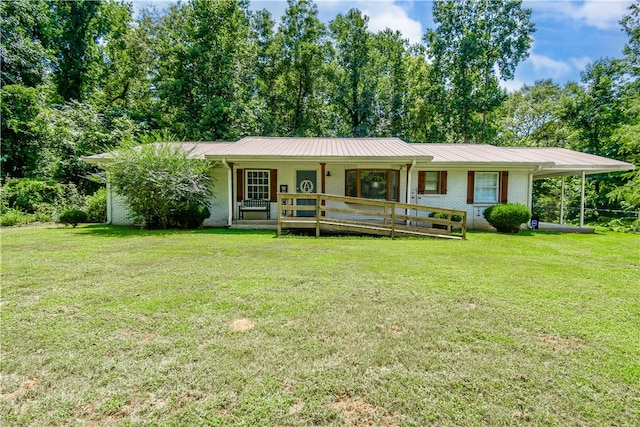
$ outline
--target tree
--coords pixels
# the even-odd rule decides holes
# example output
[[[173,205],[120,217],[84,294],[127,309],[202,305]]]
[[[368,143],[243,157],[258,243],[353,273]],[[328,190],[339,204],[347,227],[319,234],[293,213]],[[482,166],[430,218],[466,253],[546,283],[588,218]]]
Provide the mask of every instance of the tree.
[[[59,182],[75,184],[82,191],[86,193],[93,193],[99,185],[90,178],[97,172],[96,167],[83,162],[80,157],[103,152],[133,139],[135,134],[141,131],[141,127],[126,116],[111,116],[106,114],[99,108],[89,103],[81,103],[74,100],[64,105],[45,109],[38,115],[37,120],[38,125],[41,130],[40,139],[40,160],[36,167],[37,175],[54,179]]]
[[[509,80],[513,77],[517,64],[527,56],[531,45],[534,26],[531,20],[531,9],[522,9],[520,0],[473,0],[462,2],[448,0],[435,2],[433,8],[434,20],[439,26],[434,30],[429,30],[424,37],[428,47],[429,55],[442,71],[441,81],[437,82],[452,94],[448,97],[453,129],[464,142],[474,141],[487,142],[493,137],[493,129],[490,120],[490,115],[500,104],[504,98],[504,92],[499,89],[499,80]]]
[[[186,4],[171,5],[167,15],[156,19],[153,36],[155,40],[153,48],[157,62],[153,74],[153,83],[161,112],[161,127],[166,127],[192,140],[218,140],[235,139],[240,135],[235,128],[244,120],[243,112],[253,88],[246,85],[247,74],[253,75],[253,58],[248,56],[249,20],[246,1],[221,0],[214,2],[203,0],[193,0]]]
[[[400,32],[387,29],[373,35],[374,61],[375,70],[370,71],[377,76],[375,119],[376,125],[375,134],[379,136],[392,136],[401,137],[406,134],[408,79],[410,75],[407,70],[408,66],[409,54],[407,50],[408,42],[402,36]]]
[[[194,158],[179,146],[166,142],[143,144],[136,147],[132,144],[128,144],[114,153],[113,157],[107,166],[109,181],[115,193],[123,197],[135,220],[142,220],[149,227],[159,227],[164,229],[174,227],[185,227],[192,224],[190,218],[199,217],[208,208],[213,184],[210,171],[215,165],[208,161]],[[162,134],[162,140],[167,141],[166,134]],[[202,223],[203,217],[197,225]]]
[[[633,69],[636,76],[640,73],[640,0],[636,0],[636,2],[629,7],[629,14],[624,16],[620,23],[629,37],[629,43],[624,47],[624,52],[627,57],[627,60]]]
[[[52,25],[50,8],[44,0],[17,0],[0,2],[0,14],[2,18],[2,26],[0,50],[2,77],[2,86],[17,84],[29,87],[33,87],[43,84],[47,73],[49,64],[52,59],[52,53],[49,47],[52,34]]]
[[[612,138],[613,132],[627,120],[626,109],[623,96],[626,89],[626,83],[622,61],[618,60],[600,59],[587,66],[586,70],[580,74],[583,86],[572,84],[567,85],[567,94],[561,115],[563,120],[573,129],[575,139],[572,148],[601,156],[616,158],[619,146]]]
[[[496,141],[499,145],[514,146],[532,146],[563,147],[568,145],[569,131],[560,117],[564,94],[560,86],[549,80],[537,81],[533,86],[525,86],[521,89],[509,95],[505,101],[497,111],[498,118],[498,137]]]
[[[367,27],[368,23],[368,17],[363,15],[358,9],[352,9],[345,15],[339,14],[330,24],[331,35],[334,41],[336,68],[333,78],[335,89],[332,101],[338,109],[341,121],[346,124],[346,130],[338,133],[354,136],[369,136],[373,134],[374,106],[377,73],[373,66],[371,38]]]
[[[325,134],[330,127],[331,115],[327,110],[326,66],[331,50],[327,37],[326,27],[319,21],[317,6],[310,0],[288,0],[288,5],[274,40],[271,57],[274,58],[275,69],[278,76],[272,89],[275,93],[275,110],[274,115],[277,119],[276,131],[281,135],[308,136]]]
[[[42,132],[37,120],[38,116],[45,107],[43,92],[35,88],[26,87],[21,85],[6,85],[0,90],[1,96],[1,128],[2,132],[0,165],[3,180],[8,176],[17,178],[37,176],[36,171],[41,162],[42,151],[43,147],[41,143]]]

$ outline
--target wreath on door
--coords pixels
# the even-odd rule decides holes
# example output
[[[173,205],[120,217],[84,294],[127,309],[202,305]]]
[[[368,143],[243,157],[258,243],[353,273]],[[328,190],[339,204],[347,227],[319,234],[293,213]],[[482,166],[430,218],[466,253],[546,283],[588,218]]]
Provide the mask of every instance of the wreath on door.
[[[310,180],[306,179],[301,181],[299,185],[299,189],[301,193],[313,193],[314,187],[314,183]]]

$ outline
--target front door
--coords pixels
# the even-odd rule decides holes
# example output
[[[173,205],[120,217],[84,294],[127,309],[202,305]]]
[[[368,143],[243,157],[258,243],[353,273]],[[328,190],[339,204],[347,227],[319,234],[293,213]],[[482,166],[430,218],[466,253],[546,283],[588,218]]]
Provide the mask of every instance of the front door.
[[[296,172],[296,192],[301,193],[317,193],[317,184],[316,171],[306,171],[300,170]],[[297,199],[297,205],[304,205],[315,206],[316,199]],[[311,217],[315,216],[315,211],[297,211],[296,216],[303,217]]]

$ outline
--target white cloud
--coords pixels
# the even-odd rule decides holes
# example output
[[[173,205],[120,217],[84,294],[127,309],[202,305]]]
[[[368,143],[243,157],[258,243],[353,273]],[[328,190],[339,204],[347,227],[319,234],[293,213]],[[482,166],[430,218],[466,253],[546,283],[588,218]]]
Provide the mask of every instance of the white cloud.
[[[572,66],[565,62],[556,60],[543,55],[532,53],[527,61],[532,65],[536,75],[544,76],[543,78],[559,79],[572,72]]]
[[[387,1],[364,2],[361,10],[365,15],[369,16],[369,29],[374,32],[385,30],[387,28],[400,31],[404,38],[408,39],[411,44],[420,43],[424,34],[421,23],[417,20],[410,18],[406,10],[395,4],[393,0],[385,0]]]
[[[506,81],[500,81],[499,83],[501,88],[505,89],[509,92],[514,92],[519,90],[523,87],[525,86],[526,82],[517,78],[512,80]]]
[[[618,28],[620,19],[628,12],[628,8],[633,2],[629,0],[587,0],[582,2],[570,1],[529,1],[524,5],[556,19],[565,20],[567,19],[575,21],[581,24],[597,28],[602,30]]]
[[[582,56],[578,58],[573,57],[569,59],[573,65],[576,70],[582,70],[586,69],[587,65],[591,64],[593,61],[593,59],[587,56]]]

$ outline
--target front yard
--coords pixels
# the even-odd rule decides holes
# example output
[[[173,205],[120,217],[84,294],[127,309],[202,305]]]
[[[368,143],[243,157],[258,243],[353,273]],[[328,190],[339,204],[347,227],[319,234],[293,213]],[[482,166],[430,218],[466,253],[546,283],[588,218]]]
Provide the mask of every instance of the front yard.
[[[74,229],[59,227],[14,228],[1,230],[2,258],[0,425],[426,425],[636,425],[640,419],[640,236],[631,234],[559,235],[526,232],[517,236],[470,232],[466,241],[356,237],[274,237],[274,233],[221,230],[181,231],[146,231],[92,224]]]

